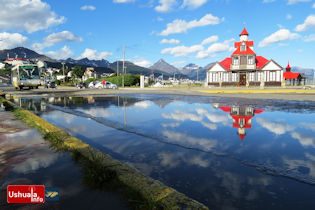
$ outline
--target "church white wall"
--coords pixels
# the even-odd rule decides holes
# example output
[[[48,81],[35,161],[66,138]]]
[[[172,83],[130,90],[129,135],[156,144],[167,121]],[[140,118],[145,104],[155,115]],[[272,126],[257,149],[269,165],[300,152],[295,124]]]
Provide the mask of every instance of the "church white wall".
[[[208,71],[209,72],[226,72],[226,70],[218,63],[214,64]]]
[[[271,60],[268,64],[261,69],[261,70],[265,71],[270,70],[281,70],[283,69],[279,67],[275,62]]]

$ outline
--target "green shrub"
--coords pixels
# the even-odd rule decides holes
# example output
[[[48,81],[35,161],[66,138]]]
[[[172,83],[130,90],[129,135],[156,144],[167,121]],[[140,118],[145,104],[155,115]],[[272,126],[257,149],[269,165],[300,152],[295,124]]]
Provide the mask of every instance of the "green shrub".
[[[125,86],[134,86],[140,83],[140,75],[126,74],[124,76],[124,82]],[[119,86],[122,86],[122,75],[118,76],[104,78],[94,79],[95,78],[90,78],[85,81],[86,82],[88,83],[92,81],[104,81],[102,80],[108,81],[115,84]]]

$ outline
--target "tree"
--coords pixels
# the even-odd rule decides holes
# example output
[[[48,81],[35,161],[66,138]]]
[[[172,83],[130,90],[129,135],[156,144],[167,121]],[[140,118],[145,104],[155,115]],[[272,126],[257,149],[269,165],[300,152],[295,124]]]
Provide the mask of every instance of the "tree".
[[[2,68],[4,69],[0,69],[0,75],[11,75],[11,69],[7,67]]]
[[[84,76],[84,71],[81,66],[75,66],[73,69],[72,74],[76,76],[78,78],[82,78],[83,74]]]

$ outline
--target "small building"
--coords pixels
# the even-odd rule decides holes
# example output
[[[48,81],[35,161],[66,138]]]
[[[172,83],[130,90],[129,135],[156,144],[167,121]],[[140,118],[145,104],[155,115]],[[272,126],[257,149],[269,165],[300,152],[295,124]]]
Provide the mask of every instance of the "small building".
[[[87,67],[85,72],[83,76],[82,77],[83,81],[88,79],[91,78],[98,78],[98,74],[97,73],[94,69],[93,67]]]
[[[289,64],[289,61],[288,64],[286,68],[286,72],[283,73],[283,77],[285,78],[287,84],[287,81],[289,81],[289,84],[292,85],[301,85],[301,81],[304,80],[304,84],[305,86],[305,82],[306,78],[304,77],[299,73],[295,73],[291,72],[291,68]]]
[[[248,38],[249,35],[245,27],[240,35],[240,41],[234,43],[234,51],[230,57],[224,59],[223,61],[214,63],[207,71],[206,78],[206,86],[258,86],[262,84],[265,86],[281,86],[281,82],[283,78],[283,68],[277,63],[271,59],[269,60],[262,56],[258,56],[254,51],[254,41],[249,41]]]

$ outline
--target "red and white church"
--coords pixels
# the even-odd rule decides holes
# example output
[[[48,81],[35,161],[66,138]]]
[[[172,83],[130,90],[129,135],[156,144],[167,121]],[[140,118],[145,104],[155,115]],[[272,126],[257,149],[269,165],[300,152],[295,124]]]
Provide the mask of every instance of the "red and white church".
[[[249,41],[248,38],[249,35],[245,27],[240,35],[240,41],[234,43],[234,51],[231,57],[225,58],[223,61],[214,63],[207,71],[206,82],[206,86],[258,86],[262,84],[265,86],[281,86],[283,78],[283,68],[277,63],[273,60],[269,60],[261,56],[257,56],[254,51],[254,41]]]

